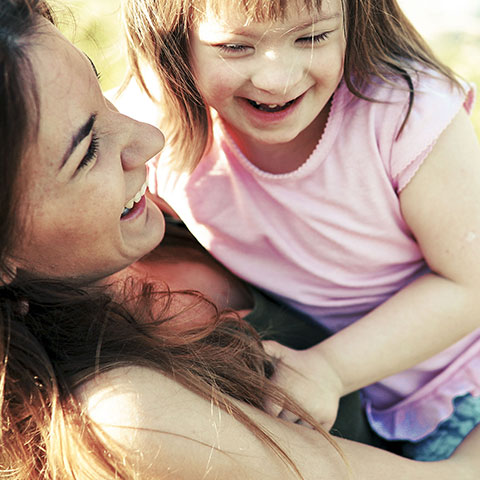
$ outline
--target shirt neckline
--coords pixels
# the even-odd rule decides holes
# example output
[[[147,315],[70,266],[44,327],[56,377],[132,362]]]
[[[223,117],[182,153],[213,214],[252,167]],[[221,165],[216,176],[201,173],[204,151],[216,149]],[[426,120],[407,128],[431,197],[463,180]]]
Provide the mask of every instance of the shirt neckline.
[[[335,139],[339,132],[338,126],[343,116],[342,99],[344,96],[343,91],[345,87],[343,79],[332,96],[330,108],[325,127],[316,145],[310,154],[300,166],[291,172],[281,173],[273,173],[265,171],[255,165],[246,157],[228,132],[221,118],[217,116],[218,123],[222,137],[226,142],[229,148],[243,168],[249,171],[256,176],[272,180],[278,180],[302,177],[310,173],[312,169],[318,168],[327,156],[333,145]]]

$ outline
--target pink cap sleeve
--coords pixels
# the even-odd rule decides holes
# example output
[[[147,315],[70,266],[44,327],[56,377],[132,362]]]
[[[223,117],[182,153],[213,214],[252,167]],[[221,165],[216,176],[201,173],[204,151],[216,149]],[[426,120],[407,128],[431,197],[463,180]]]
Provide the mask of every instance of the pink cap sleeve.
[[[470,114],[472,110],[475,98],[475,89],[473,85],[462,83],[464,91],[453,86],[445,79],[420,73],[420,80],[416,86],[413,107],[407,122],[402,132],[392,145],[390,156],[390,169],[392,181],[397,192],[401,191],[410,181],[432,149],[441,134],[445,130],[462,107]]]

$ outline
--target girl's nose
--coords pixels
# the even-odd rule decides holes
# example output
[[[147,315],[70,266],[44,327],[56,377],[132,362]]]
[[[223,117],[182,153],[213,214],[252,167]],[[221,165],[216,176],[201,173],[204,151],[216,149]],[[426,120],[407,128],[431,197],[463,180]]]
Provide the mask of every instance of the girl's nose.
[[[305,74],[304,69],[299,61],[288,56],[283,56],[273,51],[267,51],[263,56],[261,64],[255,70],[251,76],[251,82],[256,88],[273,94],[285,94],[294,86],[298,84]]]
[[[158,154],[164,148],[165,140],[163,133],[157,128],[152,125],[134,120],[128,117],[124,117],[131,123],[129,130],[128,140],[122,152],[122,162],[124,170],[134,169],[145,164],[149,160]]]

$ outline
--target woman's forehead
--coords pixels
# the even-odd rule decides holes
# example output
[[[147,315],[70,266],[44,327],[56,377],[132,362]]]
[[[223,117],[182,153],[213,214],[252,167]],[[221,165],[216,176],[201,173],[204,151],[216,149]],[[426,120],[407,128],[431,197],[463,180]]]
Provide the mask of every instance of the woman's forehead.
[[[64,105],[69,105],[75,101],[75,91],[74,86],[86,78],[84,65],[86,61],[82,53],[78,50],[52,25],[45,22],[40,33],[30,45],[28,54],[33,71],[35,88],[39,102],[40,116],[40,124],[50,117],[64,113]]]
[[[38,100],[38,116],[37,125],[33,125],[36,134],[31,145],[31,150],[35,155],[35,171],[41,168],[45,175],[47,168],[50,172],[50,176],[56,174],[61,166],[63,154],[71,142],[72,134],[78,128],[78,124],[91,114],[92,93],[97,86],[95,77],[92,73],[90,64],[87,58],[66,39],[55,27],[51,26],[31,47],[30,54]],[[39,160],[43,158],[48,159],[44,162]]]

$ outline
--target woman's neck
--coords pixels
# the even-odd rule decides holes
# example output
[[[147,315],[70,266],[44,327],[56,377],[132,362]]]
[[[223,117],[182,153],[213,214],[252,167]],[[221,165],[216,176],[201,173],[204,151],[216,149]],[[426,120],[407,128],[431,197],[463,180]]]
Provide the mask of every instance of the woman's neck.
[[[115,288],[119,288],[122,292],[124,287],[131,279],[135,279],[134,285],[138,286],[146,282],[152,282],[158,285],[159,290],[181,291],[190,290],[198,291],[214,302],[219,310],[230,309],[236,310],[249,309],[252,304],[250,293],[243,283],[236,277],[222,266],[205,251],[195,247],[168,245],[161,245],[147,256],[104,280],[104,284],[110,284]]]

